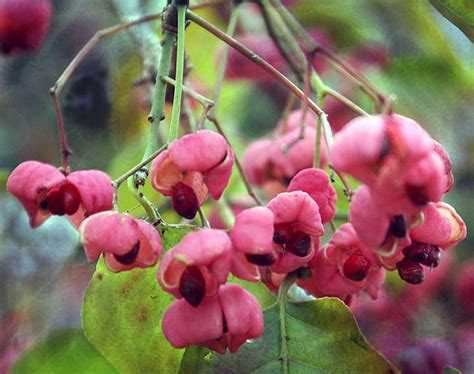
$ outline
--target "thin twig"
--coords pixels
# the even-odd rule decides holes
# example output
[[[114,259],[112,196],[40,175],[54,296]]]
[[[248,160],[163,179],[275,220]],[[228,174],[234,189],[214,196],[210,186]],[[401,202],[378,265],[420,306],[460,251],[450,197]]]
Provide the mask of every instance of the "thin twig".
[[[210,228],[210,224],[207,218],[205,213],[204,212],[201,207],[199,207],[198,212],[201,222],[201,226],[206,228]]]
[[[359,71],[353,68],[340,57],[328,49],[322,46],[317,44],[314,40],[298,21],[281,2],[280,0],[269,0],[275,8],[292,32],[301,42],[302,46],[306,53],[315,53],[320,52],[327,60],[335,65],[340,67],[342,71],[347,73],[363,92],[365,92],[375,103],[379,102],[383,108],[386,98],[386,96],[374,85]]]
[[[160,18],[161,14],[155,14],[137,18],[139,19],[133,21],[116,25],[97,31],[94,35],[83,47],[70,63],[49,91],[54,103],[57,121],[57,129],[60,140],[63,163],[63,168],[67,171],[68,163],[68,158],[72,153],[72,152],[68,145],[61,108],[59,96],[64,86],[81,63],[85,59],[101,40],[118,32],[129,28],[133,26],[154,20]]]
[[[345,105],[349,108],[354,112],[360,115],[369,115],[368,113],[349,99],[335,90],[329,87],[326,87],[326,94],[330,96],[331,96]]]
[[[248,181],[246,177],[241,164],[236,155],[235,156],[235,163],[240,174],[243,182],[246,188],[249,195],[253,198],[256,203],[260,206],[262,205],[261,201],[255,193],[252,187]],[[214,125],[219,133],[223,136],[229,145],[230,146],[231,146],[229,140],[225,134],[218,120],[214,117],[208,117],[209,121],[211,121]]]
[[[168,135],[168,143],[172,142],[178,138],[179,125],[181,112],[181,108],[182,90],[184,74],[184,67],[185,31],[186,15],[187,5],[177,5],[178,28],[176,56],[176,68],[175,70],[176,74],[174,94],[172,112]]]
[[[322,46],[318,46],[315,52],[319,53],[329,61],[331,61],[339,66],[356,79],[363,85],[373,91],[382,107],[386,106],[387,96],[376,87],[360,72],[353,68],[342,58],[335,53],[328,49]]]
[[[295,102],[296,98],[294,94],[290,93],[288,98],[281,116],[282,130],[283,133],[286,133],[287,128],[288,124],[288,118],[290,113],[293,109]]]
[[[214,101],[209,99],[206,97],[198,93],[192,89],[187,86],[183,85],[182,88],[183,92],[189,96],[195,98],[203,107],[203,111],[200,118],[199,122],[196,129],[203,129],[205,121],[207,118],[209,112],[214,105]],[[175,86],[176,83],[175,80],[166,76],[161,78],[171,85]]]
[[[53,94],[52,97],[56,114],[57,122],[57,130],[59,138],[60,144],[60,150],[62,158],[62,166],[65,172],[67,173],[69,169],[68,166],[68,159],[72,152],[71,148],[69,147],[66,133],[62,114],[60,106],[59,97]]]
[[[209,115],[215,118],[218,104],[220,100],[221,92],[227,66],[228,60],[229,45],[225,43],[222,53],[220,63],[218,69],[217,79],[214,88],[213,96],[212,98],[215,105],[210,109]],[[240,8],[239,4],[236,4],[232,9],[229,21],[227,27],[226,31],[227,35],[232,36],[234,35],[238,20]]]
[[[132,177],[127,182],[129,190],[131,191],[135,198],[142,206],[145,210],[149,218],[150,222],[154,223],[161,220],[161,218],[158,212],[154,206],[146,197],[143,193],[138,190],[138,186]]]
[[[309,62],[309,58],[307,58],[306,70],[305,74],[304,87],[304,91],[306,99],[303,103],[303,106],[301,118],[300,137],[304,139],[304,136],[307,124],[306,117],[307,119],[308,109],[308,101],[311,94],[311,73],[312,69],[310,64]],[[322,103],[318,103],[319,106]]]
[[[270,64],[259,56],[254,52],[235,39],[231,37],[193,12],[189,10],[187,12],[188,19],[214,35],[235,49],[257,65],[266,71],[285,86],[299,98],[303,101],[305,100],[305,94],[291,81],[284,75]],[[310,109],[319,116],[324,112],[310,98],[309,103]]]
[[[313,165],[316,168],[321,168],[322,167],[321,148],[321,144],[323,128],[323,124],[322,117],[317,119],[316,133],[315,146],[314,160]],[[318,103],[322,108],[324,104],[324,94],[320,92],[319,91],[317,95],[318,99]]]
[[[159,149],[154,152],[147,158],[141,161],[141,162],[125,173],[118,178],[114,180],[113,184],[114,184],[115,188],[117,188],[127,179],[138,171],[140,170],[146,165],[153,160],[168,147],[168,144],[163,144]]]
[[[183,98],[183,109],[189,124],[190,130],[190,132],[195,132],[197,129],[197,123],[193,113],[192,110],[189,97],[186,94]],[[183,93],[184,91],[184,85],[183,87]]]
[[[297,42],[294,39],[290,30],[269,0],[259,0],[258,2],[260,6],[263,18],[269,35],[277,47],[279,51],[289,65],[292,70],[296,75],[299,81],[304,82],[307,68],[307,62],[304,54]]]
[[[188,86],[184,85],[182,87],[183,92],[193,98],[197,101],[203,106],[212,106],[214,105],[214,101],[200,94]],[[169,84],[175,86],[176,82],[174,79],[168,76],[162,76],[161,79]]]
[[[232,149],[232,147],[228,138],[225,134],[218,120],[214,116],[208,115],[209,109],[214,103],[213,101],[199,94],[187,86],[183,86],[183,92],[190,96],[194,98],[204,107],[203,114],[207,114],[206,115],[205,119],[207,119],[213,123],[219,133],[222,135]],[[235,163],[240,174],[243,182],[246,188],[248,193],[254,200],[258,205],[263,205],[253,190],[244,173],[241,164],[236,155],[234,155],[235,159]],[[168,77],[161,77],[174,86],[174,79]],[[202,116],[200,121],[202,121]]]
[[[339,178],[343,184],[344,186],[344,194],[348,199],[350,202],[353,194],[353,193],[352,189],[348,182],[343,173],[339,172],[338,170],[334,168],[334,166],[330,164],[329,167]]]

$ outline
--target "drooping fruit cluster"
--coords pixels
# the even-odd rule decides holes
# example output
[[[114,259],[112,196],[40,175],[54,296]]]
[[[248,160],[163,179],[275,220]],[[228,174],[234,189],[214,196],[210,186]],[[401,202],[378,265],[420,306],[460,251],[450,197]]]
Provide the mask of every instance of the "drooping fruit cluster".
[[[274,244],[280,248],[277,253],[290,253],[300,260],[297,267],[279,267],[273,253],[250,257],[250,261],[267,267],[261,278],[274,290],[284,278],[275,274],[284,274],[302,267],[311,270],[309,279],[300,279],[297,284],[316,297],[336,296],[350,304],[353,296],[365,291],[375,300],[385,277],[385,270],[397,269],[402,279],[414,284],[423,282],[424,267],[434,268],[440,263],[441,251],[451,248],[465,238],[466,225],[452,207],[440,201],[443,195],[449,191],[453,183],[450,161],[444,148],[436,142],[413,120],[396,114],[387,116],[364,116],[352,120],[337,133],[330,153],[333,166],[339,172],[346,173],[364,183],[356,192],[350,205],[349,223],[342,225],[334,234],[328,243],[312,252],[306,252],[309,239],[290,225],[275,225]],[[292,133],[299,135],[304,115],[302,110],[291,112],[287,121],[279,123],[274,133],[276,140],[262,140],[250,145],[244,160],[244,169],[250,181],[271,196],[285,188],[289,192],[300,190],[307,193],[317,205],[321,223],[327,223],[333,219],[335,212],[336,194],[324,169],[306,168],[313,160],[314,136],[316,119],[309,115],[303,135],[290,145],[297,150],[291,155],[292,147],[285,155],[282,138]],[[268,204],[270,208],[286,194],[280,194]],[[323,143],[321,156],[323,166],[326,162],[326,150]],[[304,140],[310,139],[306,153]],[[311,254],[308,261],[303,260],[305,254]]]
[[[102,211],[112,209],[113,201],[113,192],[112,183],[108,175],[98,170],[88,170],[73,172],[68,174],[51,165],[35,161],[26,161],[15,168],[9,177],[7,184],[7,190],[20,201],[28,214],[32,228],[37,227],[52,215],[66,216],[77,228],[86,217]]]
[[[163,289],[178,299],[165,313],[162,324],[164,335],[175,348],[182,348],[191,344],[200,344],[223,354],[227,349],[234,353],[246,340],[259,337],[263,330],[263,315],[257,300],[252,294],[236,285],[225,285],[230,272],[242,278],[241,272],[233,270],[237,255],[229,236],[224,230],[204,229],[186,235],[179,244],[165,254],[159,266],[157,280]]]
[[[440,202],[444,194],[450,190],[453,183],[450,161],[445,150],[428,135],[414,120],[398,115],[361,117],[352,121],[336,136],[334,145],[331,150],[332,163],[340,171],[349,174],[364,183],[356,192],[350,205],[350,222],[361,241],[377,253],[380,264],[390,270],[397,268],[401,278],[410,283],[422,283],[424,274],[423,266],[434,267],[438,266],[440,259],[440,249],[448,250],[464,239],[466,232],[465,224],[456,212],[450,205]]]
[[[111,211],[113,204],[114,192],[111,179],[107,174],[97,170],[87,170],[68,173],[51,165],[35,161],[25,161],[12,171],[7,182],[7,189],[12,194],[22,203],[30,219],[30,225],[34,228],[39,226],[52,215],[65,216],[79,230],[82,243],[89,261],[96,261],[103,252],[105,258],[105,262],[109,269],[115,272],[127,270],[138,267],[146,267],[153,266],[158,260],[162,248],[160,235],[152,225],[142,220],[138,220],[127,214]]]

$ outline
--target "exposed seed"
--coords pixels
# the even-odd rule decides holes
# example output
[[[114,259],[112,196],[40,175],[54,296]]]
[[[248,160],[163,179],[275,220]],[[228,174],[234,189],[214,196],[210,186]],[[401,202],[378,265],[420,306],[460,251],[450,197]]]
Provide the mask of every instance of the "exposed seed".
[[[199,305],[204,297],[205,293],[205,281],[200,270],[195,266],[188,266],[181,276],[179,287],[179,290],[184,299],[190,304],[195,307]]]
[[[139,251],[140,245],[140,241],[136,241],[138,242],[134,245],[130,251],[123,255],[118,255],[114,254],[115,259],[120,263],[125,265],[129,265],[133,263],[136,259]]]
[[[343,266],[343,273],[345,277],[351,280],[356,281],[361,281],[367,277],[371,265],[368,259],[364,256],[360,250],[358,250],[349,257],[345,262]]]
[[[181,216],[188,219],[193,219],[196,215],[199,208],[197,197],[194,192],[192,188],[184,184],[185,183],[178,182],[173,189],[172,201],[174,210]]]

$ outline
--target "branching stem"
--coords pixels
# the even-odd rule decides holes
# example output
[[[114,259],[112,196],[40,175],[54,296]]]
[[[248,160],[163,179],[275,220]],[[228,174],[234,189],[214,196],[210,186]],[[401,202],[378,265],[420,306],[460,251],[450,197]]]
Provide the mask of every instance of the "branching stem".
[[[254,52],[235,39],[208,22],[204,19],[188,9],[187,14],[188,19],[214,35],[235,49],[246,57],[251,61],[266,71],[285,86],[299,98],[303,101],[305,100],[305,93],[300,89],[284,75],[270,64],[259,56]],[[308,104],[310,109],[319,116],[324,112],[309,98]]]
[[[289,355],[288,344],[289,338],[287,329],[286,312],[287,295],[290,288],[294,283],[296,279],[295,274],[289,273],[283,281],[279,289],[277,303],[278,303],[280,330],[281,337],[280,358],[282,366],[283,372],[285,374],[289,373],[289,361],[288,357]]]
[[[262,204],[260,200],[254,191],[252,187],[247,179],[243,170],[243,168],[237,156],[235,155],[234,154],[235,159],[235,163],[238,170],[240,174],[242,180],[246,188],[247,192],[260,207]],[[214,117],[208,117],[209,121],[211,121],[214,125],[219,133],[223,136],[229,145],[230,146],[229,140],[225,134],[218,120]]]
[[[168,144],[163,144],[159,149],[154,152],[147,158],[143,160],[138,164],[128,171],[115,180],[114,179],[113,185],[114,183],[115,188],[119,188],[121,184],[131,176],[142,169],[145,166],[154,159],[168,147]]]
[[[168,134],[168,143],[172,142],[178,138],[178,134],[181,110],[181,103],[183,86],[184,66],[185,33],[186,11],[187,7],[184,5],[177,5],[178,28],[176,62],[176,77],[171,121]]]
[[[228,61],[229,44],[225,44],[222,52],[220,64],[219,63],[217,78],[213,94],[214,107],[209,110],[209,116],[214,117],[216,116],[216,111],[219,103],[226,70]],[[233,36],[237,25],[239,14],[240,9],[240,5],[236,4],[232,9],[229,21],[227,27],[226,32],[228,36]]]

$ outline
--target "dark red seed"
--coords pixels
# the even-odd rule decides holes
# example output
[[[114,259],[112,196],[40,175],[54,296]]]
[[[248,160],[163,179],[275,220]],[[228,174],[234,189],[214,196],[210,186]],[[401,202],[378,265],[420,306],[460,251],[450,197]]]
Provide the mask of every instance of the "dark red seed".
[[[422,266],[418,263],[412,260],[404,259],[396,264],[399,275],[403,280],[411,284],[421,284],[424,280],[424,271]]]
[[[205,293],[205,281],[200,270],[195,266],[191,266],[186,268],[181,277],[179,286],[179,290],[184,299],[190,304],[194,307],[197,307],[201,302],[204,297]]]
[[[48,210],[49,206],[48,208],[48,203],[47,199],[45,199],[39,203],[39,205],[40,209],[47,210]]]
[[[289,239],[286,245],[286,251],[292,253],[297,256],[304,257],[308,255],[311,249],[311,240],[310,236],[300,231],[296,231]]]
[[[403,253],[407,259],[409,259],[430,267],[438,267],[441,257],[439,247],[425,243],[415,242],[409,246],[403,249]]]
[[[280,244],[281,245],[286,243],[286,239],[285,235],[281,232],[277,231],[275,231],[273,236],[273,240],[276,244]]]
[[[274,253],[270,253],[268,254],[259,255],[255,254],[246,254],[246,257],[249,262],[256,265],[261,266],[269,266],[275,263],[277,259],[277,257]]]
[[[438,246],[430,246],[431,248],[430,252],[427,259],[426,260],[423,264],[430,267],[434,268],[438,266],[441,260],[441,252]]]
[[[381,149],[380,150],[379,156],[379,160],[382,160],[391,153],[393,147],[392,146],[391,141],[387,133],[383,135],[384,136]]]
[[[363,255],[361,251],[358,250],[349,257],[345,262],[343,266],[343,273],[345,277],[351,280],[356,281],[361,281],[366,278],[371,266],[370,261]]]
[[[52,190],[48,192],[47,199],[47,206],[51,214],[61,216],[65,214],[61,190],[60,188],[58,189]]]
[[[81,199],[80,195],[76,187],[69,183],[63,183],[60,187],[55,189],[48,192],[46,200],[41,203],[39,207],[49,209],[51,214],[61,216],[66,214],[71,215],[75,213],[78,209],[80,205]]]
[[[229,331],[228,328],[227,322],[224,314],[222,315],[223,319],[223,332],[224,334],[228,332]]]
[[[403,215],[399,215],[394,217],[393,217],[391,221],[390,222],[390,226],[389,230],[395,237],[400,238],[404,238],[406,235],[408,227],[405,217]]]
[[[423,186],[416,186],[407,184],[405,187],[406,190],[409,198],[415,205],[423,206],[427,204],[430,200],[427,194],[426,188]]]
[[[61,187],[59,191],[62,196],[62,203],[65,214],[70,215],[74,214],[78,210],[80,205],[81,199],[79,192],[74,185],[69,183],[64,183]]]
[[[131,250],[123,255],[118,255],[114,254],[115,259],[120,263],[125,265],[129,265],[133,263],[136,259],[137,258],[140,246],[140,241],[136,241],[138,242],[131,248]]]
[[[428,245],[424,243],[414,242],[409,246],[403,249],[403,253],[406,259],[408,259],[421,263],[425,262],[428,257],[429,253]]]
[[[174,210],[181,216],[188,219],[193,219],[196,215],[199,208],[197,197],[192,188],[180,182],[178,182],[173,189],[172,201]]]

